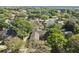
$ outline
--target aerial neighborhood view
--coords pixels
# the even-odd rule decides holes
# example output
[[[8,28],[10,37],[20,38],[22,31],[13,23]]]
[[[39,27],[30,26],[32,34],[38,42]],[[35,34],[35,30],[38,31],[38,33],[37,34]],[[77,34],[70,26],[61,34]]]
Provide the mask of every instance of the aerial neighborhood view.
[[[28,7],[27,6],[25,7],[0,7],[0,53],[78,53],[79,51],[79,8],[61,8],[45,7],[33,7],[35,6],[31,7],[32,6]]]

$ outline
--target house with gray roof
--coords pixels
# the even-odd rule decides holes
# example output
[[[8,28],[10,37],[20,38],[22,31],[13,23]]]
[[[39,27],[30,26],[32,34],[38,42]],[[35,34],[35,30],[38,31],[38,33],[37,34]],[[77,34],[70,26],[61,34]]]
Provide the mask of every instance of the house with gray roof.
[[[48,27],[55,24],[58,20],[58,17],[54,16],[53,17],[53,18],[46,20],[45,23],[46,27]]]

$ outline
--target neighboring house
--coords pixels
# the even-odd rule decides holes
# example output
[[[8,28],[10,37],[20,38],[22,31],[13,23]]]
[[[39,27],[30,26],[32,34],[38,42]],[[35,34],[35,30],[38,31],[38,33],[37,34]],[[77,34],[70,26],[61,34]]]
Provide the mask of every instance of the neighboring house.
[[[9,25],[11,25],[12,22],[14,22],[14,20],[6,19],[5,22],[6,23]]]
[[[10,19],[14,20],[16,15],[15,14],[11,14],[10,17]]]
[[[5,38],[3,39],[7,39],[9,37],[17,36],[15,35],[17,34],[16,31],[10,28],[11,29],[5,29],[1,31],[0,32],[0,37]]]
[[[58,18],[51,18],[53,19],[49,19],[45,21],[46,27],[48,27],[55,24],[57,22]]]
[[[72,31],[66,31],[64,32],[63,32],[65,36],[65,38],[69,38],[70,37],[74,34],[73,33]]]
[[[8,18],[7,20],[6,18],[5,23],[10,24],[10,20]]]
[[[65,29],[61,29],[61,33],[62,31],[66,39],[67,38],[68,38],[72,36],[73,34],[73,32],[71,31],[66,31]]]
[[[16,34],[16,31],[11,28],[9,28],[6,33],[7,36],[16,36],[17,32]]]
[[[64,21],[58,21],[58,24],[64,25]]]

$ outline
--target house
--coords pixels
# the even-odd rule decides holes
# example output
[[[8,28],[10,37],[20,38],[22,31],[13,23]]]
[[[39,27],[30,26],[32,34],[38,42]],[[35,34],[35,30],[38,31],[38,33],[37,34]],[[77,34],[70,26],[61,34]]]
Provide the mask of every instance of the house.
[[[53,17],[52,19],[49,19],[45,21],[46,27],[48,27],[55,24],[58,20],[58,17],[54,16]]]
[[[14,22],[14,20],[8,19],[6,19],[5,22],[6,23],[9,25],[11,25],[12,22]]]
[[[64,34],[65,38],[68,38],[72,36],[73,34],[73,32],[72,31],[68,31],[64,29],[61,29],[61,32]]]

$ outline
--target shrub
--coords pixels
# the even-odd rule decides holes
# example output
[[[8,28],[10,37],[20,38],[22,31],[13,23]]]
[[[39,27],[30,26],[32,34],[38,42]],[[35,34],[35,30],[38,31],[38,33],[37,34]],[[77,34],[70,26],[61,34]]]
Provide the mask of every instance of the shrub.
[[[26,47],[28,48],[27,52],[34,53],[46,53],[50,52],[51,48],[50,47],[46,45],[46,41],[36,40],[32,40],[26,43]]]
[[[4,41],[5,45],[9,48],[8,49],[13,51],[14,52],[19,52],[17,50],[21,48],[24,43],[20,38],[16,37],[10,39],[8,39]]]
[[[75,34],[77,35],[73,35],[68,41],[66,50],[68,51],[66,52],[79,52],[79,34]]]

